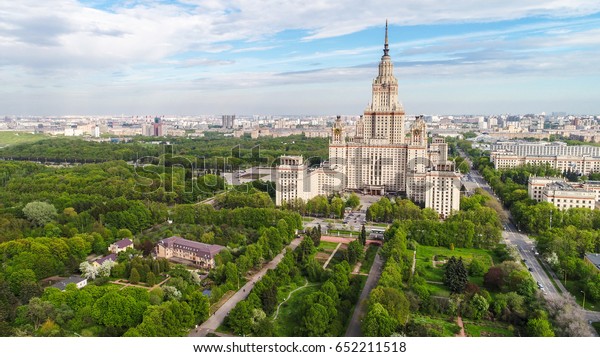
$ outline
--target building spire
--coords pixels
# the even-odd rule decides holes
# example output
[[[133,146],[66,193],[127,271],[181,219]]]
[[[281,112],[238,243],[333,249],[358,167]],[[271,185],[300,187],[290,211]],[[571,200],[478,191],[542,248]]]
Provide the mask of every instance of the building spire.
[[[389,49],[388,46],[388,20],[386,19],[385,31],[385,35],[384,52],[384,56],[388,56]]]

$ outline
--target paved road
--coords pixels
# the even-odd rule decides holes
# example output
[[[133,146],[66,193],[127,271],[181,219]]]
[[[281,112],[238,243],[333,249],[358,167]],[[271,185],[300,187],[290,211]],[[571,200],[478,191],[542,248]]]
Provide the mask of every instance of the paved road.
[[[274,269],[284,257],[285,249],[280,253],[274,259],[265,265],[261,270],[251,277],[245,285],[239,290],[224,304],[207,320],[197,329],[191,331],[188,337],[202,337],[215,330],[222,324],[225,318],[235,306],[249,295],[255,283],[265,275],[269,269]],[[294,250],[300,243],[303,238],[297,238],[292,241],[288,247]]]
[[[368,278],[362,291],[345,335],[347,337],[362,337],[361,322],[366,313],[367,307],[367,300],[371,291],[376,285],[381,275],[383,260],[377,252],[372,266],[369,272]]]

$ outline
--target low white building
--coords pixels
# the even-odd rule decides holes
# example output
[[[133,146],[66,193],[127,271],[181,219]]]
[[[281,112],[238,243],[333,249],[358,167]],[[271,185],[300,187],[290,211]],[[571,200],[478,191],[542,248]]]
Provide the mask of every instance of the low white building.
[[[596,204],[598,192],[585,187],[585,184],[577,183],[572,184],[567,182],[562,178],[550,177],[535,177],[531,176],[529,180],[528,185],[528,196],[538,202],[548,202],[553,204],[561,210],[566,210],[572,208],[587,208],[594,209]]]

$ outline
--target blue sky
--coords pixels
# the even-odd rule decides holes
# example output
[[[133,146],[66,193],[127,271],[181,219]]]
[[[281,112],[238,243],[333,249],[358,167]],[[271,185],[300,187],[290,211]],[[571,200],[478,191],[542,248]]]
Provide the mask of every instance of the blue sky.
[[[439,0],[372,1],[298,0],[205,0],[149,1],[56,0],[45,2],[22,0],[0,2],[0,114],[33,115],[104,114],[184,115],[234,113],[241,114],[273,114],[360,115],[370,100],[371,81],[377,75],[377,64],[382,54],[384,23],[389,20],[390,54],[394,62],[401,100],[408,114],[490,114],[564,111],[576,114],[600,114],[600,3],[596,0],[523,0],[519,1]]]

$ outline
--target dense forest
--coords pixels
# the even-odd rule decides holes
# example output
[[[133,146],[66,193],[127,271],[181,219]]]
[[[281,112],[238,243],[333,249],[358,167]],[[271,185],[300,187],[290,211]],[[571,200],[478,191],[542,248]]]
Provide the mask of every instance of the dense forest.
[[[257,165],[271,166],[280,155],[303,155],[313,164],[317,164],[328,157],[328,138],[307,138],[302,135],[289,136],[281,138],[263,137],[255,139],[245,136],[240,138],[226,137],[218,133],[207,133],[206,137],[193,139],[172,137],[159,139],[144,137],[135,137],[129,142],[96,142],[73,138],[49,138],[31,143],[17,144],[0,149],[0,158],[7,160],[23,160],[45,162],[95,163],[116,160],[133,161],[170,155],[175,156],[179,161],[186,160],[201,170],[230,170],[239,167],[244,168]],[[171,162],[166,160],[168,167]]]
[[[276,210],[263,182],[252,183],[228,192],[222,179],[212,174],[200,174],[194,181],[194,190],[187,190],[185,185],[187,172],[182,167],[157,174],[162,165],[151,165],[146,176],[158,175],[158,181],[147,185],[146,178],[136,172],[136,167],[123,161],[113,161],[68,167],[49,167],[31,162],[3,161],[0,165],[0,295],[0,335],[66,336],[76,334],[91,336],[168,336],[181,335],[208,316],[208,306],[237,285],[231,282],[232,275],[244,278],[247,272],[261,267],[286,245],[301,226],[301,218],[296,212]],[[176,265],[154,263],[148,258],[156,241],[172,235],[181,235],[187,239],[229,247],[217,256],[215,269],[202,280]],[[94,270],[86,261],[106,254],[108,245],[123,237],[134,240],[135,249],[127,254],[120,254],[116,265]],[[69,288],[66,294],[45,287],[58,276],[67,276],[83,274],[91,278],[88,286],[80,290]],[[196,203],[201,199],[214,196],[215,192],[221,192],[216,203],[219,209]],[[113,282],[125,280],[136,285],[123,290]],[[123,311],[131,311],[128,318],[116,316]],[[208,289],[210,296],[203,294]]]

